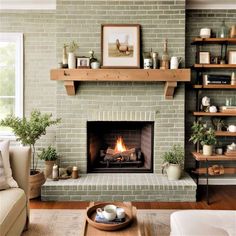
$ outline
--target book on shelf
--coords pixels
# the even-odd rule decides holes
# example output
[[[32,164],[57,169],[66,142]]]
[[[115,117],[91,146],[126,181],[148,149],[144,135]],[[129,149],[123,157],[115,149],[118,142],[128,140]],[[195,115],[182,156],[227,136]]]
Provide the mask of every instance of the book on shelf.
[[[220,112],[236,112],[236,106],[222,106],[220,107],[219,108]]]

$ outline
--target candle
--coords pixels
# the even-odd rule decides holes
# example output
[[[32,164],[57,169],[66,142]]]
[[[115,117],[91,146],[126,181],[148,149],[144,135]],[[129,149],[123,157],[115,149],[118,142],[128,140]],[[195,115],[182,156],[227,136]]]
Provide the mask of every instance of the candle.
[[[52,178],[54,181],[59,179],[57,178],[59,177],[58,174],[58,166],[55,164],[54,163],[52,174]]]
[[[73,166],[72,171],[72,179],[77,179],[78,177],[78,167],[77,166]]]

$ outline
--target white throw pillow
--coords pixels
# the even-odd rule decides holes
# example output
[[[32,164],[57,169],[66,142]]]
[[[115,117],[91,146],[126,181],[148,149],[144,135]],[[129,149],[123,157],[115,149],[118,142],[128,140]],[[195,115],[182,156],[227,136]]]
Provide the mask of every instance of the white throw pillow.
[[[3,190],[9,188],[9,184],[8,186],[7,181],[5,174],[4,166],[3,163],[3,159],[1,154],[1,150],[0,153],[0,190]]]
[[[18,187],[18,186],[17,182],[13,179],[12,175],[12,171],[10,166],[9,153],[9,149],[10,141],[2,141],[4,142],[0,142],[0,150],[2,154],[3,162],[5,173],[5,175],[7,179],[7,183],[10,187],[15,188],[13,187]]]

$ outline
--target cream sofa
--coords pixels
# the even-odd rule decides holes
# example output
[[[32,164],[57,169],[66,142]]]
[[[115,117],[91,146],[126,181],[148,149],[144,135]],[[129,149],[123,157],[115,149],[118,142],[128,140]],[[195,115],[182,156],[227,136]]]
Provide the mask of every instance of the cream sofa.
[[[230,210],[183,210],[172,213],[170,218],[171,232],[170,236],[236,236],[236,211]]]
[[[3,236],[7,235],[8,236],[17,236],[21,235],[22,231],[27,228],[29,220],[29,204],[28,197],[29,179],[30,167],[31,153],[30,148],[26,147],[14,147],[10,149],[10,162],[14,179],[15,179],[19,186],[19,188],[12,188],[0,191],[0,235]]]

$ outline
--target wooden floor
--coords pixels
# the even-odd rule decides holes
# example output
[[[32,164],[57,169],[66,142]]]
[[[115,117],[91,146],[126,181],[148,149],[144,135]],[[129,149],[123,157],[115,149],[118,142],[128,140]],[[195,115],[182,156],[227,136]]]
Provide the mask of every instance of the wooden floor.
[[[232,210],[236,210],[236,186],[210,186],[209,190],[210,194],[210,205],[207,205],[205,198],[206,194],[205,187],[202,186],[199,191],[200,198],[198,202],[191,203],[191,202],[178,203],[178,202],[174,203],[166,202],[134,202],[133,205],[140,209],[197,209]],[[88,206],[88,202],[41,202],[40,199],[35,199],[30,201],[30,208],[33,209],[84,209]]]

